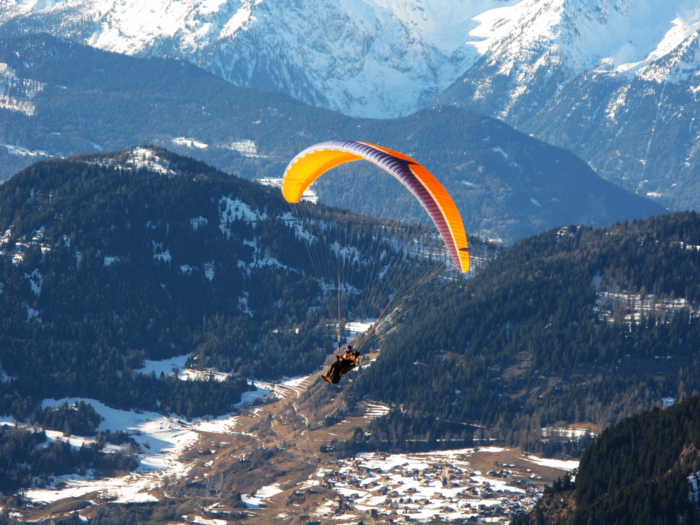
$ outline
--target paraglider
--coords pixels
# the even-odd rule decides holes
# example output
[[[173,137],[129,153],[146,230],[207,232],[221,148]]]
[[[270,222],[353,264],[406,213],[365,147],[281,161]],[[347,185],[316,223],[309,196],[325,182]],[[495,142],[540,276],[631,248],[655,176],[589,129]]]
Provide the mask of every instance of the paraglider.
[[[360,350],[353,350],[352,345],[347,345],[344,353],[342,356],[338,355],[336,360],[329,368],[328,372],[321,377],[327,382],[337,384],[342,376],[357,366],[359,362],[360,354]]]
[[[468,271],[470,262],[467,238],[460,214],[453,200],[445,188],[425,167],[406,155],[380,146],[362,142],[334,140],[320,143],[306,149],[297,155],[290,163],[284,173],[282,191],[286,200],[291,203],[298,203],[305,190],[316,180],[330,170],[345,163],[363,159],[372,162],[392,175],[411,191],[428,213],[441,235],[458,270],[464,274]]]
[[[396,250],[397,255],[422,258],[425,265],[421,262],[413,265],[404,259],[403,263],[393,265],[395,271],[391,278],[387,277],[389,258],[385,260],[386,250],[376,256],[374,261],[382,261],[383,268],[377,271],[377,279],[387,284],[380,286],[365,286],[370,292],[376,289],[385,294],[385,304],[372,326],[354,352],[350,345],[341,356],[341,296],[358,292],[346,291],[341,278],[347,276],[347,268],[359,263],[359,252],[328,238],[329,223],[301,219],[299,225],[317,225],[318,235],[307,235],[308,239],[325,239],[319,244],[327,247],[328,255],[320,255],[312,240],[307,244],[315,271],[330,271],[335,265],[338,273],[333,279],[330,275],[318,275],[323,289],[328,290],[328,282],[334,283],[332,288],[337,290],[338,311],[337,328],[338,356],[322,379],[336,385],[343,375],[358,366],[360,351],[392,303],[396,305],[415,288],[444,273],[448,266],[444,264],[451,259],[459,273],[466,273],[471,265],[467,237],[461,216],[452,198],[440,182],[424,166],[400,152],[365,142],[332,140],[320,143],[303,150],[288,165],[282,178],[282,194],[289,203],[299,203],[304,193],[313,183],[330,170],[343,164],[359,160],[367,160],[390,174],[412,193],[429,215],[440,235],[435,240],[444,242],[448,255],[440,256],[433,266],[436,252],[427,244],[425,238],[403,237],[404,245]],[[370,239],[387,239],[400,243],[402,235],[375,236]],[[294,213],[304,214],[304,208],[293,208]],[[424,267],[427,271],[421,275],[417,273]],[[379,246],[379,241],[373,240],[372,243]]]

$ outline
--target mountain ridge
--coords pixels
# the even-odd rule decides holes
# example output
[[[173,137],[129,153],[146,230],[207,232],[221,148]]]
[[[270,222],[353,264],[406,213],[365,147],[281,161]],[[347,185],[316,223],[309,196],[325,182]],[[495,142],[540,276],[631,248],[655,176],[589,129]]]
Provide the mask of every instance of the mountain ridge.
[[[56,5],[11,1],[0,21],[0,36],[45,31],[104,49],[142,56],[176,56],[189,60],[236,84],[274,89],[313,105],[333,108],[347,114],[374,118],[405,116],[431,104],[454,104],[499,118],[518,129],[574,152],[593,166],[604,178],[674,209],[698,209],[700,192],[693,174],[697,171],[699,137],[693,125],[698,118],[696,74],[700,69],[700,20],[692,0],[672,0],[661,4],[647,0],[631,3],[627,0],[479,0],[406,1],[388,3],[380,0],[294,5],[275,0],[256,2],[231,0],[211,5],[157,3],[146,10],[129,2],[72,0]]]
[[[569,77],[600,67],[619,73],[638,72],[667,52],[698,27],[689,0],[674,0],[660,8],[647,1],[632,7],[628,0],[610,2],[597,0],[497,1],[444,0],[438,3],[420,0],[389,3],[377,0],[369,2],[315,3],[296,5],[274,1],[229,1],[204,5],[188,2],[174,6],[167,3],[151,4],[148,10],[129,2],[72,0],[58,5],[11,1],[0,23],[7,33],[46,31],[108,50],[126,54],[176,56],[192,61],[238,85],[274,88],[311,104],[327,106],[353,116],[394,117],[414,112],[483,59],[498,63],[502,73],[529,54],[535,68],[546,65],[541,59],[547,55],[570,71]],[[371,80],[380,68],[391,73],[381,75],[382,83]]]
[[[693,126],[697,115],[695,75],[700,68],[698,49],[700,25],[691,5],[684,2],[665,3],[663,8],[647,1],[636,4],[557,0],[544,2],[523,2],[539,9],[486,18],[504,37],[494,36],[496,45],[447,90],[435,99],[440,103],[451,103],[501,118],[518,129],[570,150],[585,159],[603,177],[639,194],[648,196],[673,209],[698,209],[696,181],[698,138]]]
[[[397,433],[401,413],[433,416],[439,420],[484,426],[474,437],[537,451],[574,453],[587,443],[569,432],[590,425],[605,427],[632,413],[664,404],[663,398],[677,399],[700,392],[697,349],[700,333],[698,280],[687,276],[697,275],[700,217],[696,212],[681,212],[613,225],[606,228],[568,227],[553,230],[519,241],[503,250],[473,279],[453,284],[421,302],[421,309],[410,310],[396,321],[402,326],[376,344],[382,348],[382,366],[373,366],[350,387],[349,398],[359,400],[364,395],[402,409],[392,420],[377,420],[383,435]],[[359,437],[347,447],[372,447],[372,439]],[[413,388],[417,384],[431,385],[430,390]]]
[[[520,515],[512,521],[515,525],[544,524],[622,523],[629,524],[653,521],[657,523],[677,523],[694,524],[700,522],[700,507],[698,503],[699,456],[700,432],[697,426],[697,414],[700,409],[700,397],[692,396],[662,410],[657,408],[631,416],[608,428],[600,435],[583,455],[574,482],[571,476],[565,476],[557,480],[529,514]]]
[[[32,114],[15,109],[1,109],[0,153],[11,169],[30,163],[40,155],[67,155],[74,152],[131,147],[135,144],[155,143],[248,178],[279,178],[294,155],[312,144],[331,139],[367,141],[404,152],[423,164],[441,180],[461,208],[467,231],[508,242],[554,226],[573,223],[602,224],[664,212],[660,205],[624,192],[606,182],[573,155],[515,131],[497,120],[455,107],[432,107],[407,117],[388,120],[356,119],[325,109],[308,106],[276,92],[236,87],[184,61],[157,58],[141,59],[101,51],[47,36],[32,35],[0,42],[0,58],[16,78],[13,100]],[[417,221],[426,220],[422,208],[412,205],[409,195],[367,164],[355,163],[351,170],[339,168],[336,175],[320,181],[316,188],[323,202],[350,208],[358,212]],[[351,186],[341,186],[343,180],[352,180]],[[386,195],[395,196],[389,207]]]

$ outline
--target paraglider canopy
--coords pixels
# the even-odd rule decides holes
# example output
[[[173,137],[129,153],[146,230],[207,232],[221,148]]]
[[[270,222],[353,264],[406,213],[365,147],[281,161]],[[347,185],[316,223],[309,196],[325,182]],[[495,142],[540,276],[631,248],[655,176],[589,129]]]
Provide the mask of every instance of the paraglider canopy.
[[[284,174],[282,192],[287,202],[298,203],[305,190],[322,175],[341,164],[358,160],[368,160],[392,175],[411,191],[428,213],[441,235],[458,270],[464,273],[468,271],[470,263],[468,244],[461,216],[451,196],[438,180],[423,166],[411,158],[393,150],[368,143],[351,141],[327,141],[312,146],[299,153],[289,164]]]

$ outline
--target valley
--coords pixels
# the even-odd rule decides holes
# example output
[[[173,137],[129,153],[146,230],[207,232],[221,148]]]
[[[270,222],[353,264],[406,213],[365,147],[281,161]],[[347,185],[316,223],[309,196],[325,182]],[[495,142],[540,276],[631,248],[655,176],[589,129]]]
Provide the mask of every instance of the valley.
[[[89,473],[84,476],[64,476],[52,481],[48,488],[33,488],[22,492],[23,505],[9,503],[4,508],[13,518],[29,521],[67,517],[76,512],[84,519],[103,519],[116,502],[126,510],[171,499],[181,505],[181,523],[224,523],[243,520],[247,523],[347,523],[395,520],[402,522],[478,517],[494,523],[507,523],[511,514],[531,509],[547,484],[566,471],[574,470],[579,462],[541,459],[516,449],[490,446],[412,453],[369,452],[346,458],[334,457],[331,443],[348,439],[357,431],[366,432],[368,422],[389,412],[387,405],[365,401],[340,421],[327,424],[323,420],[343,402],[343,388],[331,386],[320,380],[320,371],[310,376],[261,385],[244,399],[236,415],[188,421],[154,414],[119,411],[88,399],[105,418],[104,427],[128,432],[142,447],[139,469],[124,476],[94,479]],[[55,436],[51,439],[69,439],[75,447],[81,443],[70,437]]]
[[[128,521],[218,523],[214,521],[279,522],[483,519],[502,523],[535,507],[598,435],[638,412],[681,402],[700,390],[698,359],[700,282],[695,278],[700,262],[700,215],[689,211],[600,227],[561,226],[506,246],[496,246],[471,235],[468,243],[477,263],[465,276],[450,272],[440,261],[436,275],[428,228],[361,216],[321,204],[301,203],[307,219],[298,222],[277,189],[232,176],[193,159],[152,146],[38,162],[0,186],[0,368],[0,404],[7,424],[0,431],[3,464],[2,516],[20,521],[82,519],[108,524]],[[382,280],[391,261],[400,269],[399,281],[424,284],[372,315],[358,315],[369,276]],[[321,380],[322,365],[337,342],[339,323],[365,354],[364,366],[333,387]],[[308,241],[327,250],[324,263],[333,278],[316,273]],[[367,235],[346,235],[336,224],[347,220],[367,226]],[[338,293],[352,298],[338,314]],[[375,332],[361,336],[375,322]]]
[[[55,525],[148,523],[271,524],[507,523],[511,525],[700,524],[700,243],[699,112],[700,16],[696,0],[346,0],[176,0],[0,0],[0,525],[30,522]],[[363,363],[334,386],[321,377],[346,341],[363,353]],[[303,193],[298,205],[281,189],[288,166]],[[316,181],[313,169],[335,172]]]

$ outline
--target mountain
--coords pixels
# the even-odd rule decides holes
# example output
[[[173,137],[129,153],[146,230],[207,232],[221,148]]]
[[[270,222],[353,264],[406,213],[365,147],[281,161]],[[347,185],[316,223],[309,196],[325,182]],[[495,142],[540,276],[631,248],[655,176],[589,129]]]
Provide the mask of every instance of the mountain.
[[[152,147],[38,162],[0,186],[0,310],[3,323],[0,333],[0,411],[24,420],[42,398],[87,397],[122,408],[172,412],[189,417],[228,412],[248,388],[245,378],[274,379],[318,368],[332,348],[327,326],[329,313],[323,308],[323,286],[308,254],[309,232],[295,219],[279,191],[220,172],[200,162]],[[370,224],[320,206],[311,206],[307,221],[321,221],[330,228],[322,240],[337,248],[336,258],[347,252],[356,254],[352,269],[343,271],[343,286],[360,296],[368,280],[366,274],[375,264],[371,254],[383,251],[384,264],[393,264],[403,245],[396,239],[374,235],[372,239],[336,237],[334,224],[342,216],[354,223]],[[135,372],[150,361],[182,356],[180,367],[188,363],[206,380],[186,381]],[[418,260],[403,272],[407,278],[421,267]],[[327,266],[339,264],[330,253],[323,262]],[[206,381],[216,368],[222,381]],[[386,221],[375,223],[384,231],[394,231]]]
[[[188,60],[237,85],[275,89],[310,104],[328,107],[353,116],[380,118],[404,116],[435,102],[460,105],[501,119],[520,130],[576,153],[607,179],[674,209],[699,208],[700,196],[694,175],[697,170],[696,103],[699,21],[693,0],[673,0],[664,2],[617,0],[457,0],[392,2],[348,0],[341,2],[228,1],[202,5],[196,2],[150,2],[147,10],[135,2],[72,0],[60,3],[11,1],[0,15],[0,34],[8,36],[44,31],[110,51],[141,56],[174,56]]]
[[[698,496],[698,482],[700,478],[700,426],[700,397],[695,396],[663,410],[655,409],[627,418],[605,430],[583,455],[574,485],[568,478],[563,478],[548,491],[529,516],[520,516],[512,522],[517,525],[536,524],[567,524],[608,523],[633,524],[640,523],[695,524],[700,522],[700,508]]]
[[[60,483],[56,476],[79,474],[86,480],[133,471],[139,480],[155,472],[149,484],[160,487],[159,473],[186,447],[197,445],[199,433],[229,432],[238,418],[231,414],[268,394],[268,401],[286,388],[266,382],[317,372],[343,336],[338,324],[364,307],[370,319],[391,295],[394,305],[422,279],[447,275],[441,253],[448,251],[433,230],[365,217],[322,205],[302,203],[291,209],[279,190],[221,172],[199,161],[154,146],[39,161],[0,185],[0,459],[1,523],[7,518],[6,497],[19,489]],[[227,490],[227,502],[245,508],[238,492]],[[473,236],[469,245],[475,257],[483,254],[483,244]],[[239,473],[235,484],[257,483],[255,476]],[[194,504],[196,493],[182,493],[181,497]],[[295,426],[302,416],[289,417]],[[326,308],[329,295],[332,313]]]
[[[72,0],[55,4],[11,0],[0,14],[3,35],[15,35],[30,32],[47,32],[110,51],[141,56],[177,56],[190,61],[238,85],[275,89],[311,104],[329,107],[350,115],[370,117],[394,117],[412,113],[455,81],[475,56],[474,50],[463,45],[465,35],[474,24],[470,18],[484,9],[503,5],[497,0],[482,0],[476,4],[462,0],[386,2],[382,0],[329,2],[319,1],[292,3],[281,0],[229,0],[204,4],[191,0],[175,4],[165,1],[149,2],[148,7],[129,2]]]
[[[487,443],[517,443],[531,450],[578,454],[592,434],[624,415],[698,391],[699,333],[697,268],[700,263],[700,216],[689,212],[597,229],[572,226],[553,230],[502,248],[465,280],[445,273],[420,288],[416,272],[437,254],[423,243],[426,229],[364,217],[322,205],[303,204],[301,222],[275,189],[220,172],[194,159],[152,146],[38,162],[0,185],[0,411],[19,428],[0,428],[0,458],[15,457],[21,462],[2,460],[3,517],[80,516],[117,523],[142,515],[144,520],[247,518],[260,511],[265,487],[278,486],[282,491],[265,516],[277,517],[294,500],[305,506],[294,513],[327,517],[338,489],[331,483],[339,456],[357,450],[422,450]],[[340,287],[350,295],[364,296],[371,275],[385,280],[385,266],[398,267],[397,281],[408,285],[410,295],[391,307],[371,335],[358,338],[367,365],[335,387],[319,378],[323,359],[335,348],[335,323],[321,299],[329,283],[317,274],[317,262],[334,271],[347,260]],[[279,401],[232,413],[249,394],[249,380],[308,374],[273,386]],[[494,252],[472,236],[471,253],[476,260]],[[508,481],[526,484],[533,474],[524,468]],[[465,470],[464,486],[445,488],[455,493],[477,486]],[[320,244],[333,255],[323,260],[312,257]],[[59,501],[63,482],[70,484],[72,499]],[[345,219],[358,226],[345,233],[338,226]],[[92,471],[123,476],[103,480]],[[314,236],[308,225],[318,225],[324,236]],[[9,496],[17,487],[27,487],[25,495]],[[408,245],[398,243],[400,231],[407,232]],[[389,501],[381,512],[398,514]]]
[[[65,156],[84,151],[120,149],[140,144],[158,144],[248,178],[279,178],[290,160],[303,148],[327,139],[363,140],[406,152],[431,170],[445,185],[462,211],[467,231],[508,242],[557,226],[574,223],[598,225],[661,213],[662,206],[628,193],[598,177],[584,162],[569,153],[517,132],[500,121],[454,107],[432,107],[407,117],[387,120],[358,119],[304,104],[274,92],[236,87],[186,62],[169,59],[142,59],[105,52],[45,35],[34,35],[0,41],[0,58],[10,94],[5,107],[0,109],[0,158],[6,159],[4,175],[43,156]],[[427,216],[406,191],[369,164],[356,163],[350,169],[338,170],[340,175],[322,180],[316,189],[322,201],[366,213],[424,222]]]
[[[694,122],[699,117],[696,101],[697,75],[700,65],[698,50],[700,24],[695,3],[682,0],[661,3],[646,1],[553,0],[538,2],[526,0],[511,8],[487,12],[476,18],[482,24],[470,34],[483,37],[484,54],[459,80],[436,99],[440,103],[452,103],[501,118],[518,129],[572,151],[588,162],[603,177],[639,194],[650,196],[672,209],[697,209],[700,205],[696,174],[698,141]]]
[[[395,434],[404,417],[431,417],[453,425],[472,424],[483,427],[475,437],[536,451],[573,453],[586,445],[580,438],[636,412],[700,392],[700,302],[700,214],[683,212],[603,228],[565,227],[522,240],[506,248],[472,279],[450,285],[428,297],[415,296],[416,306],[394,316],[398,328],[374,341],[374,348],[381,348],[381,358],[351,385],[349,396],[358,401],[364,396],[396,406],[396,415],[373,422],[382,436]],[[371,448],[373,439],[360,436],[349,447]],[[415,385],[431,386],[416,390]]]

